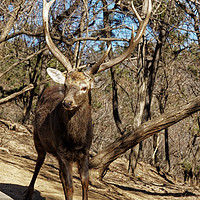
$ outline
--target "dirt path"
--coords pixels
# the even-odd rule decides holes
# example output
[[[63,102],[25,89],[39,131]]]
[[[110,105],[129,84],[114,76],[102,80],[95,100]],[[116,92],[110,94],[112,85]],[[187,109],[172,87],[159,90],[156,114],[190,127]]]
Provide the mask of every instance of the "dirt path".
[[[111,199],[115,200],[146,199],[188,199],[200,199],[200,192],[198,188],[196,188],[178,184],[170,183],[170,180],[167,181],[157,175],[152,177],[156,171],[151,172],[145,179],[144,174],[150,172],[145,169],[143,175],[136,180],[127,175],[123,170],[124,166],[120,162],[114,164],[106,176],[103,182],[91,180],[89,193],[90,199],[103,200]],[[1,171],[0,176],[0,191],[4,192],[15,200],[22,200],[26,187],[29,183],[32,173],[35,161],[15,155],[9,154],[0,154],[0,167]],[[62,200],[64,199],[62,187],[59,179],[58,170],[55,166],[46,164],[42,168],[39,176],[37,180],[33,200]],[[80,183],[77,173],[74,176],[74,190],[75,188],[74,200],[81,200],[81,190]],[[140,166],[141,170],[144,166]],[[148,181],[152,178],[152,182]]]
[[[90,175],[89,196],[89,200],[147,200],[166,200],[196,200],[200,199],[200,188],[196,187],[190,187],[179,182],[175,182],[173,178],[162,172],[158,173],[155,168],[152,167],[143,163],[140,163],[138,169],[138,175],[136,179],[128,175],[126,165],[127,161],[123,158],[117,160],[111,165],[109,170],[105,177],[103,182],[98,181],[93,174]],[[33,145],[32,136],[27,133],[21,133],[4,129],[0,125],[0,191],[10,196],[15,200],[23,200],[24,193],[31,178],[35,164],[36,154]],[[64,198],[62,187],[59,178],[57,161],[51,156],[47,155],[47,157],[36,182],[34,195],[33,196],[33,200],[63,200]],[[81,200],[81,187],[79,177],[75,168],[74,178],[74,200]]]

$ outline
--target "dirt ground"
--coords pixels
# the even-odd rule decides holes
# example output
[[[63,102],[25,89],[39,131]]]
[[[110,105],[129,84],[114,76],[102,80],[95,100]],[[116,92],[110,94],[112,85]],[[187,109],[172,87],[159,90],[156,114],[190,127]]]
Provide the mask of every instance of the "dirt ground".
[[[111,165],[103,181],[97,180],[93,172],[90,173],[89,198],[91,200],[125,200],[166,199],[195,200],[200,199],[200,188],[198,187],[187,185],[175,179],[169,175],[161,171],[158,173],[156,169],[143,163],[139,163],[137,174],[138,174],[136,178],[134,178],[127,173],[127,162],[125,158],[120,158]],[[11,127],[1,122],[0,123],[0,191],[10,196],[15,200],[23,200],[24,193],[31,178],[35,165],[36,155],[33,144],[32,135],[23,128],[16,125]],[[47,157],[36,182],[34,195],[33,196],[33,200],[63,200],[64,198],[62,187],[59,178],[57,161],[51,156],[47,154]],[[81,200],[81,186],[79,176],[75,166],[74,169],[73,179],[74,183],[74,200]]]

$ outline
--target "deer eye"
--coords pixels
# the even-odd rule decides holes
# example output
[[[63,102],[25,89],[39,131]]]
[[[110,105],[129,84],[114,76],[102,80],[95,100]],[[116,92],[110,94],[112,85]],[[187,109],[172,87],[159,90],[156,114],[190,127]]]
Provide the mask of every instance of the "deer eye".
[[[81,89],[81,91],[86,91],[87,89],[87,87],[86,86],[82,86]]]

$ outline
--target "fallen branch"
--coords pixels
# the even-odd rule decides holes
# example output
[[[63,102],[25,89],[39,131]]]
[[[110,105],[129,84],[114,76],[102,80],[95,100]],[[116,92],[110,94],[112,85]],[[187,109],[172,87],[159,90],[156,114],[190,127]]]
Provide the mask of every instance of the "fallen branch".
[[[30,90],[34,89],[34,85],[32,84],[30,84],[21,90],[10,95],[10,96],[0,99],[0,104],[1,104],[5,103],[18,96]]]
[[[30,90],[34,89],[34,85],[33,84],[29,84],[29,85],[25,87],[21,90],[15,93],[14,93],[7,97],[0,99],[0,104],[6,103],[7,102],[11,100],[12,99],[13,99],[18,96]],[[52,79],[48,78],[40,82],[37,86],[49,83],[49,81]]]
[[[0,119],[0,123],[4,124],[9,130],[11,130],[22,133],[29,134],[31,133],[32,135],[33,131],[33,126],[31,125],[23,125],[19,123],[10,121],[11,120]]]
[[[171,126],[191,115],[196,112],[200,110],[200,97],[197,97],[188,104],[180,107],[175,111],[165,113],[153,119],[142,124],[134,131],[129,132],[125,134],[121,137],[105,148],[104,151],[100,152],[95,156],[91,159],[89,165],[90,169],[94,169],[98,172],[99,172],[100,177],[103,178],[103,175],[106,170],[110,164],[129,149],[135,146],[139,143],[151,136],[161,131],[162,130]]]

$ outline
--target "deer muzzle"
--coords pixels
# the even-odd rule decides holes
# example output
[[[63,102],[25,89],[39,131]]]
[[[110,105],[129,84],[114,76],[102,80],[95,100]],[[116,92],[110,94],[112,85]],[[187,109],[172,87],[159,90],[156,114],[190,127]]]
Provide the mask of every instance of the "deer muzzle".
[[[64,108],[68,110],[72,110],[75,106],[74,107],[73,101],[67,100],[63,100],[63,102],[62,103]]]

